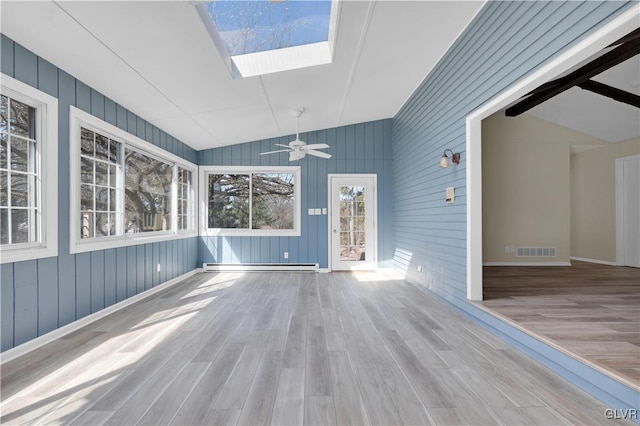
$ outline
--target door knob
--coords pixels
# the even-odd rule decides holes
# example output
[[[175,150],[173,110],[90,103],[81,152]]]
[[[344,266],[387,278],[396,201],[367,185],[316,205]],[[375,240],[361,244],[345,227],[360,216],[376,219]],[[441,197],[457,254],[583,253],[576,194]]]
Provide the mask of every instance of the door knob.
[[[335,229],[334,228],[333,233],[337,233],[337,230]]]

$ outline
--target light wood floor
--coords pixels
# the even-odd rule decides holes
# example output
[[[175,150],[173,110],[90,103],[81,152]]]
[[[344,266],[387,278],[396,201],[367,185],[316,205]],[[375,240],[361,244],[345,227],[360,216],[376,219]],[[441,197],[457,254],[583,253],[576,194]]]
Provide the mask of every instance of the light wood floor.
[[[562,348],[595,365],[640,390],[640,268],[620,267],[573,261],[571,267],[484,267],[484,300],[483,305],[508,318],[530,331],[546,338]]]
[[[281,273],[199,274],[181,284],[104,319],[2,367],[2,424],[79,424],[245,424],[310,425],[333,424],[457,424],[612,424],[604,415],[604,405],[406,282],[372,273],[348,274]]]

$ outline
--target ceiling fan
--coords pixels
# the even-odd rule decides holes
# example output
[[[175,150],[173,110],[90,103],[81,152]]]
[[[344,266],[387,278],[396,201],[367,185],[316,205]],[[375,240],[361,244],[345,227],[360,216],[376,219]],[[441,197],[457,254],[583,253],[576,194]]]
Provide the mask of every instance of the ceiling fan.
[[[276,146],[287,148],[285,149],[278,150],[260,153],[260,155],[265,155],[283,152],[289,152],[289,161],[295,161],[304,158],[306,154],[326,159],[331,158],[331,154],[319,151],[317,150],[329,148],[330,146],[326,144],[307,144],[303,141],[299,139],[299,118],[304,112],[304,107],[301,110],[295,111],[296,119],[296,139],[292,141],[287,145],[279,144],[273,144]]]

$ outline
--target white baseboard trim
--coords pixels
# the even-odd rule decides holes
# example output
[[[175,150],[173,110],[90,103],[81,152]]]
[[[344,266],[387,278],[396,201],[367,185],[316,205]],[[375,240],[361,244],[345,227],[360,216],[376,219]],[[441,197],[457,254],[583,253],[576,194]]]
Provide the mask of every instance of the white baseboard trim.
[[[63,326],[8,350],[0,354],[0,366],[56,340],[96,321],[135,303],[173,286],[183,280],[202,271],[201,267],[193,270],[150,289],[126,299],[80,319]]]
[[[571,266],[571,262],[483,262],[483,266]]]
[[[605,265],[614,266],[618,266],[616,262],[612,262],[608,261],[593,259],[577,257],[571,257],[569,259],[573,260],[591,263],[601,264]]]
[[[328,268],[318,268],[317,272],[320,273],[329,273],[332,271]]]

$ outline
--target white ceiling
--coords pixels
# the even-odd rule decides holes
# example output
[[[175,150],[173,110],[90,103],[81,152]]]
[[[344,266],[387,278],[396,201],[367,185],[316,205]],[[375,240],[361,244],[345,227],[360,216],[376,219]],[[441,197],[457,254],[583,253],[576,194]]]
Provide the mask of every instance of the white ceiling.
[[[574,87],[527,111],[531,115],[581,132],[611,143],[623,141],[633,138],[640,137],[640,109],[635,107],[577,87]],[[640,56],[636,56],[592,78],[593,80],[640,96]]]
[[[303,107],[307,110],[300,120],[301,132],[393,117],[483,5],[481,1],[454,2],[444,1],[341,1],[334,60],[332,64],[236,80],[231,78],[192,2],[184,1],[65,1],[13,2],[1,1],[1,32],[150,122],[198,150],[296,133],[293,110]]]

